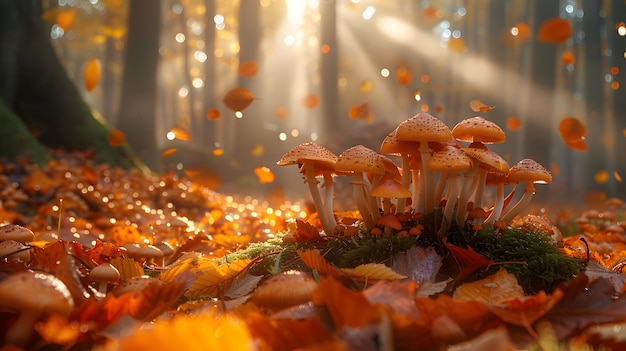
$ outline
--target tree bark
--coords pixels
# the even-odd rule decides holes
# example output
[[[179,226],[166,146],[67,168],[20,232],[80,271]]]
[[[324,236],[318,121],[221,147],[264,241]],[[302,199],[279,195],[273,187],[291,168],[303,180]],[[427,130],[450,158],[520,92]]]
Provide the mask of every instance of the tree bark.
[[[11,159],[25,155],[30,156],[33,162],[43,163],[51,157],[42,145],[70,150],[92,150],[95,162],[126,167],[144,167],[142,163],[136,158],[127,144],[117,147],[110,146],[106,139],[110,129],[94,115],[66,74],[51,44],[49,35],[50,27],[41,20],[41,0],[12,0],[0,2],[0,99],[0,123],[10,128],[2,128],[2,134],[8,134],[10,138],[2,138],[0,156]]]

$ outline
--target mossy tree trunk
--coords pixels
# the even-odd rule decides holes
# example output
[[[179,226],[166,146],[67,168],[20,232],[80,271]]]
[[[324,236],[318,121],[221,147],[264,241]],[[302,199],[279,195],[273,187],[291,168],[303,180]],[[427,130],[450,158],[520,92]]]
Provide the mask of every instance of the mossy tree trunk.
[[[40,19],[42,11],[40,0],[7,0],[0,2],[0,126],[0,157],[12,159],[21,156],[29,156],[33,162],[42,163],[51,158],[44,146],[69,150],[92,150],[96,162],[125,167],[144,167],[135,156],[127,144],[117,147],[110,146],[106,139],[110,129],[102,121],[97,119],[66,74],[50,42],[50,26]]]

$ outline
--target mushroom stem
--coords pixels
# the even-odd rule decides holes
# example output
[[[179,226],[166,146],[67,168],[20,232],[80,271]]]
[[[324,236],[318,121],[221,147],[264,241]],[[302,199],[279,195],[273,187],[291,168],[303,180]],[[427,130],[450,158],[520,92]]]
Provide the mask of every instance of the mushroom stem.
[[[38,320],[41,315],[40,310],[35,310],[23,309],[15,322],[8,330],[5,336],[5,343],[8,345],[14,345],[26,349],[32,337],[34,329],[34,325]]]
[[[434,196],[434,200],[435,206],[439,206],[438,205],[441,201],[443,197],[444,190],[448,184],[449,177],[449,173],[441,173],[437,182],[437,185],[435,189]]]
[[[529,205],[535,191],[534,184],[532,181],[527,181],[525,185],[525,189],[524,193],[517,203],[516,203],[502,216],[502,220],[506,223],[508,223],[511,221]]]
[[[486,182],[487,170],[486,168],[480,167],[478,168],[477,177],[477,182],[475,187],[474,196],[474,207],[482,207],[483,198],[484,192],[484,187]]]
[[[404,153],[401,154],[402,166],[402,185],[408,189],[411,181],[411,171],[409,163],[409,155]],[[406,199],[399,198],[397,202],[397,206],[396,211],[398,213],[405,213]]]
[[[428,169],[427,165],[430,158],[431,151],[429,147],[427,142],[420,142],[420,152],[422,161],[422,165],[421,169],[423,181],[424,203],[424,215],[428,214],[433,211],[434,205],[433,197],[434,193],[434,178],[432,172]]]
[[[360,213],[368,231],[375,227],[375,223],[373,219],[369,210],[368,202],[366,194],[366,184],[363,176],[363,172],[354,172],[354,178],[352,182],[353,186],[353,192],[357,208]]]
[[[419,212],[424,213],[423,202],[423,192],[421,191],[423,178],[420,173],[421,171],[418,169],[414,169],[411,171],[412,175],[412,190],[413,188],[412,197],[412,207],[415,212]]]
[[[476,178],[472,176],[472,172],[467,172],[464,178],[462,188],[458,202],[457,213],[457,222],[462,226],[465,222],[467,211],[468,203],[470,199],[472,192],[474,181]]]
[[[382,175],[378,174],[375,174],[371,185],[366,182],[365,187],[365,194],[369,201],[369,205],[370,213],[374,221],[377,222],[380,217],[380,208],[379,203],[377,198],[370,195],[371,190],[374,186],[380,182]]]
[[[305,176],[304,182],[308,185],[317,212],[324,231],[328,235],[332,234],[333,227],[331,227],[326,214],[325,208],[322,201],[317,185],[319,182],[315,177],[313,165],[311,162],[305,161],[303,164]]]
[[[449,195],[447,199],[443,214],[443,219],[440,228],[438,232],[439,237],[443,237],[446,233],[451,225],[455,206],[457,202],[457,198],[461,191],[461,180],[459,176],[449,177]]]
[[[334,229],[337,224],[334,215],[333,197],[334,195],[334,182],[332,174],[328,173],[324,173],[324,182],[323,184],[325,193],[324,204],[329,226],[330,226]]]
[[[485,222],[488,223],[493,223],[498,220],[501,214],[503,209],[504,199],[504,183],[498,183],[496,186],[496,196],[493,209],[487,218]]]

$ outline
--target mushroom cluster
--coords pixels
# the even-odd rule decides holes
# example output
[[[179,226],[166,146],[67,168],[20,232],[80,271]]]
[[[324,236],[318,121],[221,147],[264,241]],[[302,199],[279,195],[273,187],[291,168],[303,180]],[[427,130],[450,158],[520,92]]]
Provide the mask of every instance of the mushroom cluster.
[[[495,123],[478,116],[462,120],[451,130],[444,122],[427,113],[420,113],[399,124],[382,142],[379,153],[362,145],[357,145],[346,150],[337,156],[323,146],[310,142],[296,146],[287,152],[277,164],[282,165],[296,164],[300,167],[311,192],[324,231],[328,234],[335,232],[337,222],[333,208],[333,176],[351,176],[355,203],[368,232],[380,233],[379,227],[387,226],[389,215],[396,215],[399,219],[432,217],[437,219],[436,224],[439,237],[444,237],[452,224],[476,230],[486,223],[506,226],[528,206],[535,191],[534,184],[551,182],[551,175],[543,166],[531,159],[523,159],[512,167],[499,155],[487,147],[491,144],[502,143],[506,140],[505,132]],[[495,200],[488,204],[483,195],[486,186],[495,186]],[[325,189],[324,199],[320,196],[317,177],[323,177]],[[386,155],[400,157],[401,168]],[[505,196],[505,185],[513,186],[509,194]]]

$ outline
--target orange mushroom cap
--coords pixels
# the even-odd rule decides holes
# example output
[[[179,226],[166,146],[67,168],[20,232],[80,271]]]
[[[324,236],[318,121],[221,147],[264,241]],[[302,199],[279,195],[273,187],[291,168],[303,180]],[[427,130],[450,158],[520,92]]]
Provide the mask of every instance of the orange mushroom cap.
[[[334,168],[339,171],[343,171],[366,172],[374,174],[385,174],[385,166],[381,156],[376,152],[362,145],[356,145],[346,150],[339,155]]]
[[[462,172],[470,170],[472,167],[472,159],[465,153],[459,149],[451,146],[447,146],[439,151],[434,153],[430,158],[427,165],[430,170],[438,172]]]
[[[508,173],[507,177],[508,181],[517,183],[518,182],[545,183],[551,183],[552,177],[550,173],[542,165],[531,159],[524,159],[519,161],[516,165],[512,166]]]
[[[509,166],[507,162],[500,156],[496,153],[488,149],[474,148],[463,148],[462,150],[468,155],[472,158],[480,162],[480,164],[488,169],[492,169],[501,172],[509,172]]]
[[[476,116],[468,119],[463,120],[456,125],[452,130],[452,134],[457,140],[467,142],[479,142],[487,144],[502,143],[506,140],[505,132],[495,123],[480,116]]]
[[[398,127],[386,136],[382,143],[380,148],[380,152],[384,154],[398,155],[405,154],[414,154],[419,152],[420,143],[416,141],[397,140],[397,135]]]
[[[376,186],[373,187],[370,193],[371,196],[383,198],[407,198],[411,197],[411,192],[399,182],[391,177],[384,175],[381,179]]]
[[[337,160],[337,156],[333,152],[322,146],[313,142],[307,142],[294,147],[285,153],[277,163],[277,165],[282,166],[294,164],[301,164],[307,161],[312,161],[315,169],[322,170],[327,170],[334,171]]]
[[[452,135],[448,126],[441,120],[427,113],[419,113],[419,114],[400,123],[397,128],[396,139],[403,141],[436,142],[446,142],[452,140]]]

